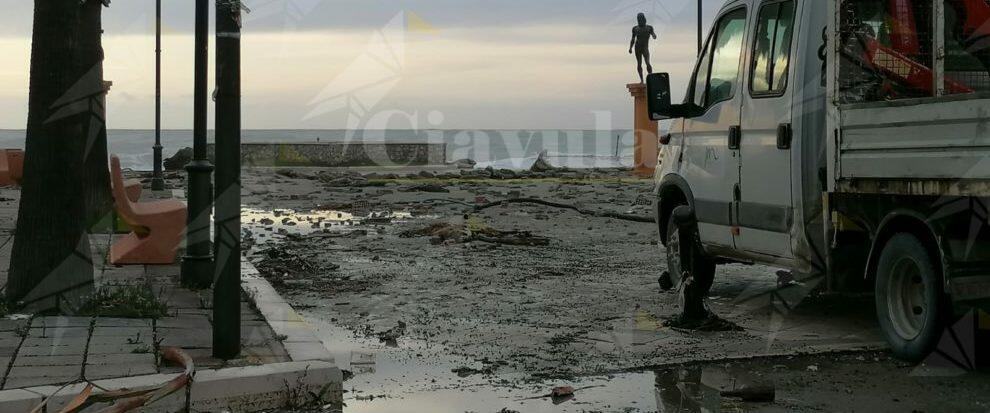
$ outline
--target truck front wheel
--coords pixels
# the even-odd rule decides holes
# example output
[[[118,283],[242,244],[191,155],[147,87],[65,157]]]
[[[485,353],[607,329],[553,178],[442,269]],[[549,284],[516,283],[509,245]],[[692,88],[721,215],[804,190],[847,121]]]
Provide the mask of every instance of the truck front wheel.
[[[943,320],[945,316],[945,302],[942,291],[940,277],[930,253],[916,236],[908,233],[899,233],[890,238],[883,249],[878,263],[875,290],[875,300],[879,324],[895,356],[909,361],[920,361],[934,349],[943,327]]]

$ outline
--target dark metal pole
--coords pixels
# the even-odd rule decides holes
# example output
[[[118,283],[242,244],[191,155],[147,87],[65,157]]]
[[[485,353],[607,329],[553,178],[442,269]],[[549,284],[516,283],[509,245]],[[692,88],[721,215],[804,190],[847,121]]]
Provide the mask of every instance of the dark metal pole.
[[[153,153],[154,171],[151,184],[152,190],[160,191],[165,189],[165,185],[163,177],[162,164],[163,160],[161,138],[161,0],[156,0],[156,101],[155,108],[156,112],[155,131],[155,144],[153,147]]]
[[[217,0],[216,33],[216,165],[216,195],[215,241],[217,260],[217,278],[214,285],[214,303],[213,316],[214,322],[213,341],[214,357],[221,359],[233,359],[240,353],[240,282],[241,276],[240,211],[241,207],[240,162],[241,103],[240,52],[240,0]]]
[[[698,0],[697,9],[697,45],[698,55],[700,56],[702,52],[703,44],[703,34],[702,30],[703,20],[703,0]]]
[[[186,254],[183,258],[181,276],[183,285],[193,288],[206,288],[210,286],[213,276],[213,258],[210,240],[211,186],[211,175],[213,168],[207,156],[208,62],[209,0],[195,0],[195,46],[193,159],[185,168],[188,173],[188,211],[186,239],[187,243]]]

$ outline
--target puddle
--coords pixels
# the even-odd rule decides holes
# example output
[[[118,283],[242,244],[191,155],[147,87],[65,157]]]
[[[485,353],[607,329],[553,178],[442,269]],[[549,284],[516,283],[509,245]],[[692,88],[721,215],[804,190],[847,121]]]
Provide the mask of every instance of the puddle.
[[[414,216],[411,212],[403,211],[377,211],[361,216],[346,212],[329,210],[317,210],[302,212],[286,209],[265,210],[261,209],[244,208],[241,212],[242,231],[245,235],[250,234],[256,244],[262,244],[269,241],[281,239],[288,235],[304,236],[317,232],[345,233],[373,226],[388,225],[405,222],[418,218],[426,218],[430,216]]]
[[[388,412],[451,412],[484,411],[555,412],[611,411],[622,412],[653,412],[658,410],[656,391],[657,379],[654,372],[631,373],[547,382],[531,382],[525,373],[496,370],[495,374],[471,373],[490,366],[482,361],[451,355],[444,346],[401,337],[397,347],[390,347],[375,338],[358,337],[352,332],[329,321],[330,315],[316,309],[301,312],[333,354],[339,367],[355,375],[344,384],[345,412],[371,413]],[[576,389],[574,398],[555,399],[537,397],[550,394],[552,387],[570,386]]]

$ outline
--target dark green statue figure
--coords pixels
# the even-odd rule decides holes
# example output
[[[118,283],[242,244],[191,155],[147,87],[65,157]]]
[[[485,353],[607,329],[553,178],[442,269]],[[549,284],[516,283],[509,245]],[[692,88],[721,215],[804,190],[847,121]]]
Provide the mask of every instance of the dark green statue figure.
[[[632,28],[632,39],[630,43],[629,53],[632,54],[635,48],[635,54],[638,64],[638,72],[641,82],[644,83],[643,66],[643,62],[645,61],[648,73],[653,74],[653,69],[650,60],[650,53],[649,48],[650,38],[657,39],[653,26],[647,25],[647,20],[644,13],[639,13],[637,17],[638,21],[638,25]]]

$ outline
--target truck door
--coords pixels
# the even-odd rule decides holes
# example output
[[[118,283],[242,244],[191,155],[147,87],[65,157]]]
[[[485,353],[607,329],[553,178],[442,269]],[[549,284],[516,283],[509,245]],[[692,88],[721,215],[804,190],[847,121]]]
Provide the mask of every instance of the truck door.
[[[702,108],[703,114],[685,120],[684,129],[683,163],[681,173],[691,187],[701,240],[707,246],[734,247],[732,207],[733,194],[739,178],[739,156],[736,143],[740,124],[742,53],[746,30],[746,8],[741,7],[725,11],[717,21],[702,54],[699,59],[688,98]]]
[[[753,253],[785,258],[792,258],[790,227],[793,220],[791,153],[790,149],[792,108],[792,89],[802,86],[799,82],[789,82],[790,74],[791,49],[795,35],[795,0],[767,0],[760,3],[756,14],[752,41],[749,45],[750,64],[743,98],[740,151],[740,189],[736,203],[738,228],[736,242],[737,249]]]

